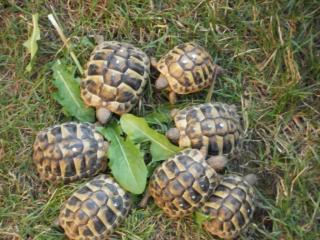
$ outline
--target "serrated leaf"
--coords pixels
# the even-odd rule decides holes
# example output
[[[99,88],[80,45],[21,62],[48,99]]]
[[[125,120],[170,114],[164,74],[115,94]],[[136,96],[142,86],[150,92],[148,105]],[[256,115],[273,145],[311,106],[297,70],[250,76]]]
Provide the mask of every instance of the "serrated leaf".
[[[38,13],[32,15],[33,29],[32,34],[29,38],[28,40],[23,43],[23,46],[27,48],[27,53],[29,53],[31,55],[29,64],[27,65],[26,70],[26,71],[30,72],[32,69],[32,65],[33,61],[38,49],[38,46],[37,41],[41,40],[40,39],[40,31],[38,23],[39,16]]]
[[[152,156],[152,162],[156,161],[165,160],[180,151],[180,148],[170,143],[168,139],[165,136],[150,128],[144,118],[137,117],[131,114],[123,114],[120,120],[121,126],[123,130],[128,136],[130,139],[136,143],[142,143],[140,142],[150,141],[151,143],[150,151]]]
[[[197,225],[202,226],[203,223],[207,221],[209,221],[213,218],[211,217],[210,216],[198,211],[197,210],[194,214],[194,219],[197,224]]]
[[[110,143],[108,151],[109,162],[109,166],[113,175],[122,187],[128,191],[135,194],[142,194],[146,186],[147,178],[147,169],[142,155],[140,152],[138,147],[129,139],[124,140],[120,135],[117,124],[112,124],[107,127],[101,128],[103,127],[97,128],[99,132],[105,136],[105,137]]]
[[[58,90],[58,91],[52,94],[55,100],[57,100],[63,107],[63,111],[83,122],[95,122],[95,113],[93,109],[86,107],[82,100],[80,96],[80,87],[79,83],[75,80],[74,73],[74,66],[71,70],[70,67],[59,60],[58,59],[52,67],[53,73],[53,79],[54,77],[53,83]]]

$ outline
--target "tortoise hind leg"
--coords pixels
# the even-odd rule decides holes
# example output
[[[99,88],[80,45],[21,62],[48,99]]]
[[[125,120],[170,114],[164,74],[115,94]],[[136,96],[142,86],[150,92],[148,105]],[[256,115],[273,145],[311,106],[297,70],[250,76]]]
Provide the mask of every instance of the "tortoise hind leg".
[[[170,104],[174,105],[176,103],[177,99],[176,93],[174,91],[170,91],[169,94],[169,98]]]

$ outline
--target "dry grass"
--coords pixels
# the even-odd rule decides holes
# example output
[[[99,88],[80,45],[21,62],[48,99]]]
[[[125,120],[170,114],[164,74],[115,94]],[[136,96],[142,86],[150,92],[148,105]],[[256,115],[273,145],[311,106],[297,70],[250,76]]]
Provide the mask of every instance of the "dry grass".
[[[269,1],[192,1],[151,1],[147,0],[105,1],[17,1],[11,0],[0,3],[0,160],[0,239],[64,239],[63,233],[52,225],[62,204],[79,183],[56,187],[39,181],[31,159],[32,145],[36,132],[43,127],[71,119],[64,116],[60,108],[50,95],[54,89],[51,82],[52,77],[50,68],[54,59],[63,58],[73,65],[71,59],[47,17],[53,7],[63,25],[75,52],[83,66],[93,47],[93,42],[87,37],[92,34],[101,34],[107,39],[131,42],[145,50],[150,56],[159,57],[178,43],[195,40],[207,48],[217,62],[227,70],[225,75],[217,81],[213,99],[236,104],[241,111],[245,128],[245,138],[242,149],[226,172],[257,173],[259,177],[259,206],[253,223],[240,239],[320,239],[320,173],[320,123],[320,9],[318,0],[302,1],[297,0]],[[177,222],[167,219],[157,207],[152,205],[146,210],[134,210],[127,221],[114,235],[114,239],[210,239],[208,235],[196,226],[191,218]],[[24,71],[29,59],[22,44],[31,32],[31,13],[40,13],[41,40],[34,69],[30,74]],[[166,101],[164,95],[156,93],[151,96],[153,88],[149,87],[142,102],[134,112],[139,115],[150,113]],[[180,98],[180,105],[203,101],[205,93]],[[159,124],[159,129],[164,130],[169,127],[165,124]]]

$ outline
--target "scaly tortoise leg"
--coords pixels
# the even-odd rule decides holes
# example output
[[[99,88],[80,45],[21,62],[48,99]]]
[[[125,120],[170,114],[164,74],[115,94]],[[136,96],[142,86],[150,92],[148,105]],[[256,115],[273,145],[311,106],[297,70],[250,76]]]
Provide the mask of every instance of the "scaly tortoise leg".
[[[169,98],[170,104],[174,105],[175,104],[177,100],[176,93],[174,91],[170,91],[169,94]]]
[[[147,189],[140,203],[139,202],[139,206],[140,208],[144,208],[146,207],[148,202],[151,197],[151,196],[148,189]]]
[[[153,68],[157,69],[157,63],[158,63],[156,59],[157,58],[151,57],[150,58],[150,64]]]

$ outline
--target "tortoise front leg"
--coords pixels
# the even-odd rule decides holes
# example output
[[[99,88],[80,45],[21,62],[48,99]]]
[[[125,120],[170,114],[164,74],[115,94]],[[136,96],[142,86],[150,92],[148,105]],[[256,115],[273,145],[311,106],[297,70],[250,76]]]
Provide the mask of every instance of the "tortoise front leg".
[[[175,104],[177,100],[176,93],[174,91],[170,91],[169,94],[169,100],[170,104],[174,105]]]
[[[205,144],[200,148],[200,151],[205,159],[207,158],[208,152],[208,146],[209,145]]]
[[[151,197],[149,190],[147,189],[140,203],[139,202],[139,207],[144,208],[146,207],[148,202]]]
[[[153,68],[157,69],[157,62],[156,58],[152,57],[150,57],[150,64]]]

